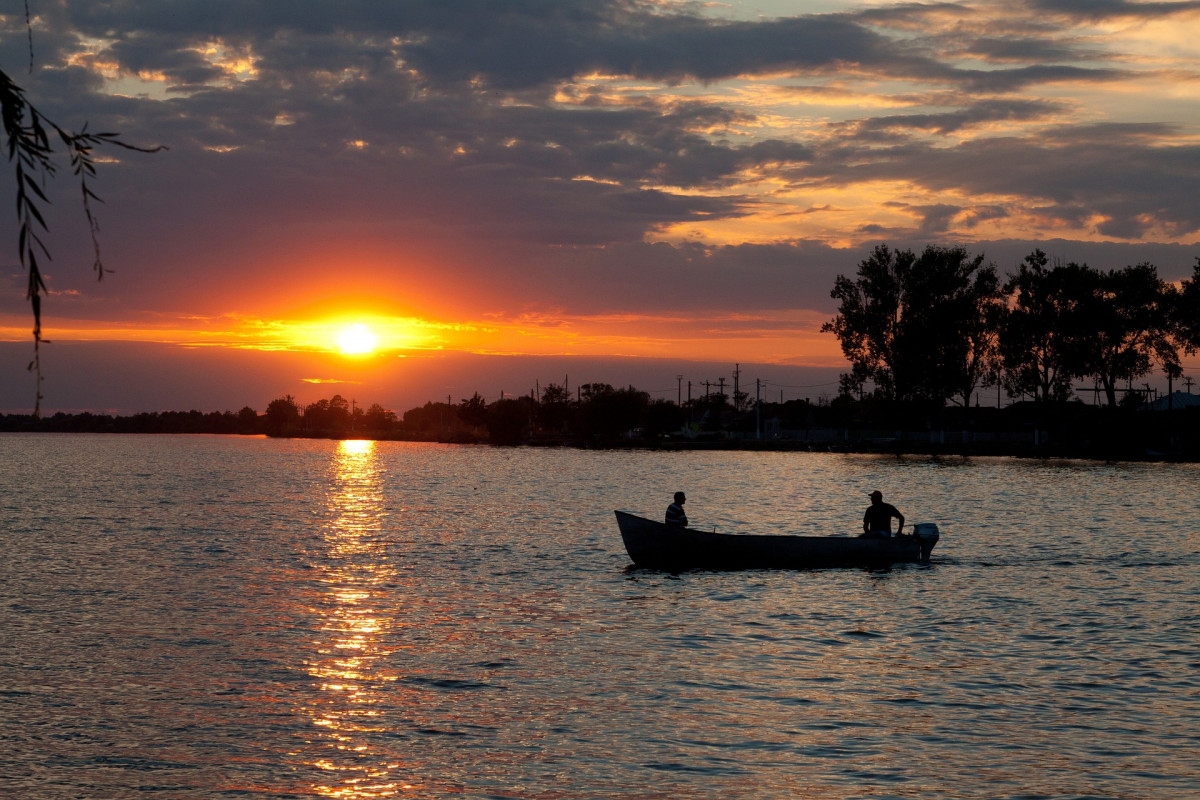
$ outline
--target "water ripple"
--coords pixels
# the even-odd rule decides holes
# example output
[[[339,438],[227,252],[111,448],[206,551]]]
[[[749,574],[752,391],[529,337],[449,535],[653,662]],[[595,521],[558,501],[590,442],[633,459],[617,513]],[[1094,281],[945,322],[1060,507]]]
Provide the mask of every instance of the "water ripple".
[[[1200,782],[1192,754],[1200,747],[1200,538],[1193,526],[1200,471],[1187,465],[1111,465],[793,454],[538,451],[377,443],[294,442],[216,437],[67,437],[14,435],[0,438],[0,486],[25,486],[5,493],[0,612],[4,641],[0,742],[8,756],[0,784],[11,797],[276,797],[735,798],[1186,798]],[[686,488],[696,523],[725,530],[853,533],[867,491],[880,486],[915,521],[936,521],[944,532],[932,565],[885,570],[665,574],[629,568],[610,516],[618,506],[657,515],[675,488]],[[35,467],[46,479],[31,488],[20,482]]]

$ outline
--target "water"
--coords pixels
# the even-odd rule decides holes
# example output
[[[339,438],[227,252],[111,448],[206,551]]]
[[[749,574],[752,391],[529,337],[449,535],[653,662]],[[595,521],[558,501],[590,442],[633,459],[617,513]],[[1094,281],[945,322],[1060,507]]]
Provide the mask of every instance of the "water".
[[[0,796],[23,798],[465,797],[470,798],[1200,798],[1200,554],[1200,470],[1196,466],[911,459],[824,454],[599,452],[207,437],[7,435],[0,438]],[[687,491],[694,526],[733,532],[854,533],[873,487],[915,522],[935,521],[943,533],[931,565],[865,570],[666,574],[630,569],[610,511],[617,507],[658,517],[677,488]]]

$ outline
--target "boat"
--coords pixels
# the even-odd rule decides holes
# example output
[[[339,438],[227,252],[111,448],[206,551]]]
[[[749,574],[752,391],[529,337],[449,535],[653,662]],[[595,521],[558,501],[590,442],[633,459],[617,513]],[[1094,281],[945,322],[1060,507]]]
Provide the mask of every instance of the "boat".
[[[616,519],[627,553],[637,567],[676,572],[696,569],[719,570],[755,569],[799,569],[856,566],[876,567],[905,562],[928,562],[930,553],[941,536],[934,523],[921,523],[914,526],[912,535],[870,538],[853,536],[819,536],[732,534],[671,526],[617,509]]]

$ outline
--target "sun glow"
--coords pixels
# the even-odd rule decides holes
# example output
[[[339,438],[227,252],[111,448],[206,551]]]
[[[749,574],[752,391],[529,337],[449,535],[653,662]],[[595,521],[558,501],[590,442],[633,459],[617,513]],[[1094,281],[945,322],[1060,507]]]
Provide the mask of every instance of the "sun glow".
[[[364,355],[369,354],[375,350],[377,343],[377,338],[364,324],[355,324],[342,329],[338,334],[337,343],[341,353],[349,355]]]

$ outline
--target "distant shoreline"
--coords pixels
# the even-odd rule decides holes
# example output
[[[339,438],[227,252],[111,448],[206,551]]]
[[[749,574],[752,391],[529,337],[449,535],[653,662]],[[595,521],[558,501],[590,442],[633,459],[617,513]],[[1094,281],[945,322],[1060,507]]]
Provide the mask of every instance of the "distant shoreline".
[[[827,444],[779,440],[755,440],[749,439],[644,441],[628,440],[595,442],[549,441],[530,441],[513,444],[492,443],[484,439],[445,439],[422,437],[382,436],[360,433],[296,435],[279,436],[260,433],[244,433],[225,431],[142,431],[86,430],[80,431],[20,429],[0,424],[0,433],[103,435],[235,436],[280,440],[375,441],[508,448],[530,448],[592,450],[633,450],[679,452],[735,452],[822,453],[852,455],[888,455],[898,457],[947,458],[1011,458],[1056,461],[1175,463],[1200,463],[1200,452],[1166,452],[1152,449],[1091,447],[1074,448],[1052,445],[975,443],[957,444],[932,444],[911,442],[878,444],[859,442]]]
[[[824,452],[943,457],[991,457],[1188,463],[1200,461],[1200,404],[1181,404],[1172,410],[1065,403],[1019,402],[1003,408],[982,406],[932,408],[918,404],[866,402],[846,398],[823,406],[799,400],[738,410],[717,401],[709,408],[681,408],[672,403],[651,402],[634,390],[613,390],[583,402],[539,403],[531,398],[507,399],[487,406],[473,399],[457,406],[435,402],[399,415],[373,405],[363,410],[339,397],[300,409],[288,399],[272,401],[265,414],[246,407],[237,412],[146,412],[128,416],[82,413],[37,417],[27,414],[0,414],[0,432],[133,434],[219,434],[304,439],[365,440],[594,449],[648,449],[670,451]]]

